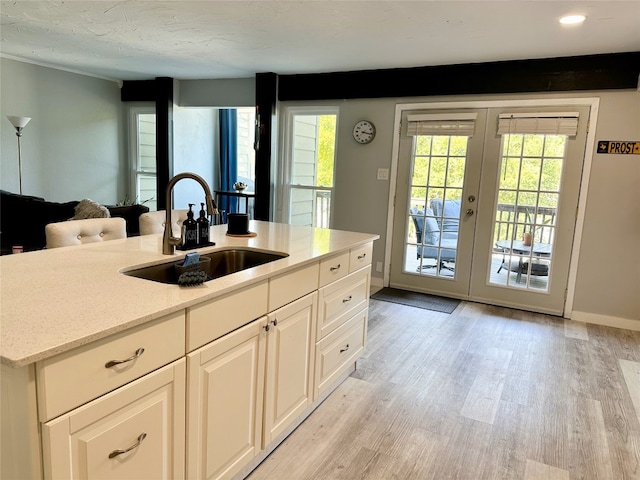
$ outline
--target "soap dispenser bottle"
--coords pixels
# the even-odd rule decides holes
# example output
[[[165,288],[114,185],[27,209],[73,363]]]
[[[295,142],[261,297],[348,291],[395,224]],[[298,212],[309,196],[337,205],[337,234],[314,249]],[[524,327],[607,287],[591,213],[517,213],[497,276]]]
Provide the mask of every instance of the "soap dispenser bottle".
[[[198,243],[201,246],[207,246],[210,242],[209,237],[210,229],[210,223],[206,217],[206,213],[204,207],[205,203],[201,203],[201,209],[199,213],[199,218],[197,219]]]
[[[183,223],[182,227],[183,239],[183,246],[185,249],[196,248],[198,245],[198,230],[197,223],[194,219],[194,214],[192,210],[193,204],[189,204],[189,210],[187,213],[187,219]]]

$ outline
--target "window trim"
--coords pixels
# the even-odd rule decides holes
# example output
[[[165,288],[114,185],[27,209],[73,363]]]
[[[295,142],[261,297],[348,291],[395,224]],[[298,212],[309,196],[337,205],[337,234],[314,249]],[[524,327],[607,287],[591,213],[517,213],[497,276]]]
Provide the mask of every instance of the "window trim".
[[[129,110],[129,126],[128,124],[129,138],[128,146],[129,154],[129,171],[128,186],[127,190],[132,201],[144,201],[144,199],[137,199],[138,185],[139,181],[138,174],[145,174],[150,175],[150,173],[142,171],[138,167],[139,152],[138,135],[138,124],[137,119],[140,114],[156,114],[156,110],[155,106],[138,105],[140,106],[131,106]],[[157,179],[157,172],[152,173]]]
[[[304,186],[296,186],[296,188],[302,188],[330,190],[332,199],[335,199],[336,170],[338,150],[339,114],[340,110],[339,106],[328,105],[330,106],[289,106],[284,108],[281,123],[281,143],[282,147],[278,171],[276,175],[277,181],[276,191],[281,192],[276,198],[276,206],[273,216],[283,223],[290,223],[290,209],[292,162],[292,154],[294,117],[300,115],[336,115],[336,131],[334,155],[333,183],[332,187]],[[335,203],[333,200],[330,208],[329,229],[333,226]]]

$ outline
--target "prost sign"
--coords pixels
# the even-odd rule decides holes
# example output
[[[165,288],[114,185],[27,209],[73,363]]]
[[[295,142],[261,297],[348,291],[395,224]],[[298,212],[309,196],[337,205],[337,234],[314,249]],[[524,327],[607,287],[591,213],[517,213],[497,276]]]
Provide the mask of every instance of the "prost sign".
[[[640,155],[640,141],[598,141],[597,148],[597,154],[635,154]]]

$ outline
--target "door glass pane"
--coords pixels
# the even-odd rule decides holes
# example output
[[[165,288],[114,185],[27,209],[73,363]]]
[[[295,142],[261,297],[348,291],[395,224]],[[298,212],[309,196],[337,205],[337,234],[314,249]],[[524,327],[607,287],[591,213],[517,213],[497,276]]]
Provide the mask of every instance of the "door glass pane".
[[[412,157],[408,225],[405,247],[403,273],[451,278],[455,277],[455,263],[458,246],[458,233],[460,218],[460,210],[466,163],[468,137],[464,136],[434,135],[419,135],[414,138],[414,149]]]
[[[494,215],[493,242],[489,283],[495,285],[548,293],[553,255],[557,210],[560,193],[561,178],[565,156],[567,137],[563,135],[503,134],[500,173],[496,210]]]

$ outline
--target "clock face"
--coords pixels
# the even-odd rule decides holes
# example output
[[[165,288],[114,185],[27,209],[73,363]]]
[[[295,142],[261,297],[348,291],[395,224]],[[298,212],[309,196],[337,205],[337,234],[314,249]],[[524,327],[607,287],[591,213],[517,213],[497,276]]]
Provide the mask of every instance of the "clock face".
[[[353,130],[353,136],[355,140],[359,143],[364,144],[370,143],[374,139],[376,132],[375,127],[370,121],[363,120],[356,123]]]

